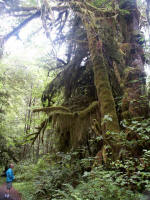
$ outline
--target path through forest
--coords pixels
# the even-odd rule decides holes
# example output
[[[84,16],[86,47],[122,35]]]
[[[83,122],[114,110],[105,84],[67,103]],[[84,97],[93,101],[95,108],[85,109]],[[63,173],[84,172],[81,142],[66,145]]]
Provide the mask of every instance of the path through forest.
[[[13,188],[12,189],[10,195],[10,196],[11,197],[7,198],[4,197],[6,188],[6,184],[3,184],[0,188],[0,200],[21,200],[21,194]]]

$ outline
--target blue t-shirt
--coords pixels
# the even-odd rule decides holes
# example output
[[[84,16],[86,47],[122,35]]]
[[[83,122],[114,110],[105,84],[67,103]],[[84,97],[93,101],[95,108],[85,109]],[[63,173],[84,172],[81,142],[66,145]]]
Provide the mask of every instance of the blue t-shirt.
[[[14,176],[12,168],[9,168],[6,172],[6,182],[12,182],[14,180]]]

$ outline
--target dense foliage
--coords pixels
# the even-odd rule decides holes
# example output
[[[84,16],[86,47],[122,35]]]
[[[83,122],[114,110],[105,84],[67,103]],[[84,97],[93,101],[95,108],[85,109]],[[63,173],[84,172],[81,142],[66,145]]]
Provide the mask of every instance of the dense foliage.
[[[45,199],[49,198],[54,200],[55,199],[68,199],[66,200],[75,199],[79,200],[86,199],[103,199],[101,200],[112,199],[120,200],[127,199],[131,200],[138,199],[142,199],[146,198],[146,195],[140,193],[146,189],[148,190],[150,186],[149,181],[150,173],[149,169],[145,170],[145,163],[138,163],[138,159],[133,159],[131,158],[123,162],[121,161],[112,162],[110,166],[100,166],[89,168],[95,159],[96,158],[88,158],[79,160],[74,158],[78,155],[78,152],[74,152],[69,154],[65,154],[61,153],[57,154],[57,163],[55,159],[55,163],[50,160],[49,156],[40,159],[37,165],[31,165],[27,167],[25,163],[20,166],[16,169],[18,172],[17,179],[22,182],[16,184],[16,187],[26,196],[30,199]],[[149,156],[149,152],[145,152],[145,158],[148,164]],[[19,184],[23,184],[27,187],[25,187],[20,188]],[[24,188],[26,188],[33,188],[27,192]],[[21,177],[18,173],[22,172]],[[30,184],[30,186],[26,185]]]

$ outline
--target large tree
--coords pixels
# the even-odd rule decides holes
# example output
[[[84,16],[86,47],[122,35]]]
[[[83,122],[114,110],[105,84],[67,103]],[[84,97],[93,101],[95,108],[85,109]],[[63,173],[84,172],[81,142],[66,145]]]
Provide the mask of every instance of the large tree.
[[[10,15],[14,17],[18,16],[22,18],[21,22],[11,31],[4,35],[1,46],[13,35],[17,34],[25,25],[35,18],[40,17],[45,31],[48,38],[52,41],[52,37],[55,31],[56,35],[53,41],[54,50],[52,52],[58,64],[51,70],[60,69],[56,77],[47,87],[43,93],[42,100],[44,107],[33,111],[38,112],[42,111],[47,113],[47,117],[38,128],[33,141],[35,140],[42,131],[44,132],[48,124],[52,122],[52,128],[55,132],[57,139],[57,145],[59,150],[67,150],[84,144],[88,146],[89,150],[95,153],[99,151],[105,160],[106,156],[106,145],[109,145],[113,153],[113,159],[118,158],[121,147],[119,133],[123,128],[120,122],[125,120],[130,122],[133,119],[140,120],[145,119],[148,115],[148,100],[146,95],[145,84],[146,86],[144,67],[145,58],[142,45],[139,23],[140,14],[138,9],[136,0],[128,0],[96,1],[88,0],[84,1],[74,0],[75,1],[67,0],[53,1],[43,0],[39,6],[35,5],[31,7],[19,4],[19,1],[14,1],[13,5],[5,1],[1,1],[1,7],[3,10],[3,14]],[[98,147],[93,151],[88,142],[89,138],[101,135],[103,139],[98,143]],[[58,58],[56,52],[60,46],[62,51],[66,51],[62,59]],[[135,132],[130,138],[137,138]],[[60,97],[63,100],[59,101]],[[61,103],[61,107],[58,103]]]

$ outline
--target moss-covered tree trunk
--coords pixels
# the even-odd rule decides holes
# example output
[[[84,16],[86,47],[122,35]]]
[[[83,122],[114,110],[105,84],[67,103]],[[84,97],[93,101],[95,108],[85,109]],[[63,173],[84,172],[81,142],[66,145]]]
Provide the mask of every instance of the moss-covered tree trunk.
[[[148,103],[146,94],[145,89],[145,82],[144,61],[144,56],[143,49],[141,45],[141,37],[139,25],[139,18],[140,14],[137,8],[136,1],[137,0],[132,0],[131,2],[127,1],[124,1],[124,3],[120,4],[120,7],[124,9],[128,10],[129,14],[127,14],[125,18],[120,18],[120,25],[123,37],[123,39],[122,43],[124,43],[128,44],[127,54],[125,57],[125,61],[126,67],[124,71],[123,83],[124,85],[124,96],[122,102],[122,114],[123,118],[131,118],[135,117],[137,118],[142,117],[146,117],[148,113]]]
[[[89,44],[89,48],[91,55],[91,57],[93,64],[94,80],[98,98],[99,106],[99,110],[101,117],[101,122],[102,132],[105,139],[107,136],[107,134],[111,134],[112,132],[119,133],[120,129],[117,113],[116,108],[115,101],[113,96],[112,89],[110,84],[109,77],[106,64],[103,53],[103,45],[102,41],[98,38],[93,37],[92,31],[90,30],[89,25],[87,31],[87,32]],[[119,154],[119,150],[120,148],[118,144],[116,143],[115,144],[111,141],[110,143],[112,148],[113,156],[114,159],[117,159]],[[119,142],[117,138],[114,138],[117,143],[118,141]]]
[[[101,121],[103,134],[115,132],[119,132],[120,128],[119,121],[125,118],[127,119],[135,117],[147,116],[148,107],[147,100],[145,93],[145,82],[143,50],[138,42],[138,38],[140,34],[139,25],[139,14],[137,9],[136,0],[129,1],[127,0],[116,4],[116,10],[109,10],[109,11],[96,8],[88,4],[73,3],[81,17],[87,33],[90,54],[93,65],[94,78],[99,104],[99,110],[101,117]],[[122,94],[122,115],[118,117],[117,108],[114,91],[118,87]],[[115,154],[119,153],[119,149],[117,143],[115,145],[110,142]],[[113,119],[104,121],[105,116],[109,116]],[[119,10],[123,8],[123,11]]]
[[[112,92],[112,90],[109,79],[107,62],[106,61],[104,57],[103,48],[103,43],[102,39],[103,39],[97,27],[96,21],[100,22],[101,21],[97,20],[94,11],[91,15],[91,11],[87,9],[89,8],[87,6],[83,7],[78,6],[80,7],[79,8],[82,20],[87,32],[88,41],[90,53],[93,64],[94,80],[97,92],[99,103],[101,117],[103,122],[105,116],[110,116],[110,119],[113,119],[111,120],[106,120],[103,126],[103,132],[110,131],[117,132],[120,130],[117,113],[116,112],[116,107],[114,99]],[[75,7],[79,5],[75,3]]]
[[[113,94],[108,70],[109,70],[109,65],[107,60],[105,57],[105,46],[103,45],[103,41],[106,29],[105,30],[105,25],[109,26],[108,25],[107,19],[103,18],[104,22],[103,23],[100,18],[100,20],[96,18],[95,13],[91,14],[91,11],[82,13],[82,20],[84,25],[86,29],[89,47],[90,54],[93,65],[94,78],[95,86],[97,91],[97,95],[99,104],[99,111],[101,118],[101,124],[103,136],[106,138],[108,134],[115,133],[113,132],[117,133],[120,131],[120,127],[116,109],[116,106]],[[119,148],[120,150],[119,144],[117,144],[118,140],[118,136],[114,138],[116,142],[115,144],[111,141],[108,143],[111,145],[113,154],[113,158],[115,159],[118,157],[119,153]],[[102,22],[103,31],[99,31],[98,27],[97,26]],[[80,13],[84,10],[84,6],[82,9],[80,6]],[[86,10],[88,8],[86,7],[85,7]]]
[[[104,154],[103,160],[106,154],[106,150],[105,145],[111,145],[114,160],[118,158],[120,149],[120,135],[119,133],[122,127],[120,122],[124,119],[131,121],[134,118],[140,119],[142,117],[147,117],[148,110],[148,106],[145,88],[145,81],[143,48],[140,43],[139,14],[136,3],[136,0],[131,0],[109,1],[115,4],[108,8],[106,2],[106,8],[98,8],[93,6],[93,1],[80,1],[77,0],[73,1],[66,1],[70,3],[67,9],[71,7],[73,12],[78,16],[73,19],[76,19],[76,27],[82,27],[77,33],[73,31],[72,37],[79,39],[78,42],[84,41],[86,45],[75,45],[77,51],[72,54],[74,62],[71,62],[68,68],[49,85],[45,93],[43,100],[48,99],[49,103],[58,88],[64,87],[67,92],[64,96],[68,96],[64,105],[68,108],[59,109],[61,107],[53,107],[38,110],[49,113],[50,121],[52,121],[55,126],[53,127],[59,135],[60,139],[59,143],[61,147],[67,151],[73,147],[75,148],[80,145],[86,145],[83,140],[87,141],[88,139],[89,129],[94,136],[94,132],[97,135],[103,134],[103,141],[99,145],[100,155]],[[87,59],[90,64],[91,75],[93,81],[93,73],[94,75],[94,84],[92,81],[94,92],[96,87],[97,97],[95,94],[96,106],[89,106],[93,105],[92,100],[82,107],[80,103],[76,102],[78,107],[73,108],[71,105],[69,111],[68,109],[69,105],[67,101],[79,96],[73,95],[73,86],[77,89],[80,85],[74,83],[80,82],[78,75],[80,71],[82,62]],[[92,129],[92,121],[97,122],[95,127]],[[76,34],[82,35],[82,38],[76,36]],[[76,75],[74,76],[69,76],[72,72]],[[55,83],[57,86],[57,80],[59,84],[55,89]],[[49,100],[48,96],[52,96]],[[96,126],[98,129],[94,130]],[[98,100],[98,107],[97,104],[97,98]],[[64,74],[70,74],[67,76]]]
[[[103,132],[111,131],[116,132],[117,132],[120,130],[117,116],[115,103],[111,88],[108,74],[107,69],[106,63],[103,54],[103,47],[102,40],[96,37],[95,39],[94,35],[96,33],[89,24],[85,24],[86,27],[87,25],[87,32],[89,44],[89,49],[91,54],[91,58],[93,63],[93,68],[95,85],[97,90],[97,94],[99,102],[100,111],[103,124]],[[106,116],[110,116],[110,120],[106,120],[104,123],[104,117]],[[111,120],[112,118],[112,122]]]

